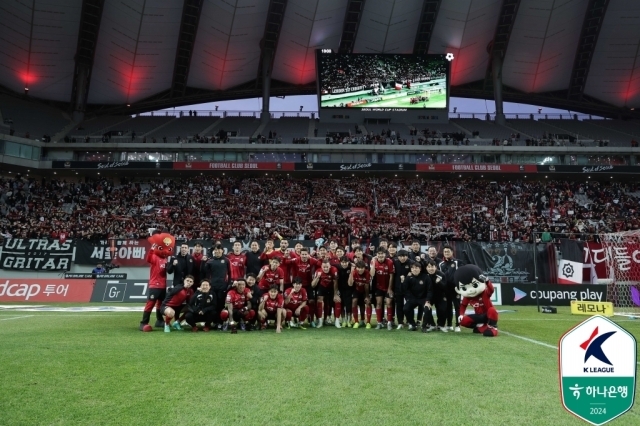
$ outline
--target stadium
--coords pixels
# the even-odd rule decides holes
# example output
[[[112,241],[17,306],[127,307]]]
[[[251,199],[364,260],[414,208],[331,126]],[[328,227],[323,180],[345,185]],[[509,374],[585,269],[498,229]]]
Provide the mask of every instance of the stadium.
[[[0,1],[0,339],[2,354],[1,424],[143,424],[165,422],[192,424],[505,424],[640,424],[640,411],[634,406],[640,309],[640,109],[640,79],[636,78],[640,27],[636,3],[622,0],[125,0]],[[571,342],[570,366],[599,374],[591,384],[566,375],[564,342]],[[273,108],[282,99],[296,101],[314,95],[314,107]],[[580,332],[583,320],[606,321],[611,330]],[[230,102],[260,102],[260,108],[227,108]],[[633,351],[617,343],[621,335],[633,342]],[[621,381],[605,383],[614,367]],[[634,370],[623,378],[622,362]]]

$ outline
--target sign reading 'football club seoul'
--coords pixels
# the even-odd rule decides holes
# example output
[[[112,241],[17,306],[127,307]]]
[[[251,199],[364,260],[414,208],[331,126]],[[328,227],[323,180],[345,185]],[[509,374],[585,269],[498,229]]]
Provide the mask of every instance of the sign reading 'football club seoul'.
[[[631,408],[634,404],[637,363],[636,339],[622,327],[605,317],[600,315],[591,317],[567,332],[560,340],[559,362],[562,403],[569,412],[594,425],[602,425],[623,414]]]

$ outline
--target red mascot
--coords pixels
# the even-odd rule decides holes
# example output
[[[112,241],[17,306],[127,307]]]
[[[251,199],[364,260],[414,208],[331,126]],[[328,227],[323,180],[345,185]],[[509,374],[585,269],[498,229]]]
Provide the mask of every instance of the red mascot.
[[[493,284],[484,276],[481,269],[477,265],[468,264],[457,269],[454,275],[454,281],[456,284],[456,292],[462,296],[459,315],[458,319],[462,327],[472,328],[474,333],[478,333],[488,337],[494,337],[498,335],[497,323],[498,321],[498,313],[491,301],[491,297],[494,292]],[[466,314],[466,309],[469,305],[474,308],[475,313],[470,315]]]
[[[156,319],[155,327],[160,328],[164,327],[164,322],[160,307],[166,295],[167,276],[166,267],[167,258],[173,254],[175,246],[175,239],[171,234],[157,232],[148,238],[151,248],[147,255],[146,260],[150,265],[150,276],[149,280],[147,301],[144,310],[142,320],[139,327],[140,331],[151,331],[152,329],[149,325],[150,317],[155,305],[156,308]]]

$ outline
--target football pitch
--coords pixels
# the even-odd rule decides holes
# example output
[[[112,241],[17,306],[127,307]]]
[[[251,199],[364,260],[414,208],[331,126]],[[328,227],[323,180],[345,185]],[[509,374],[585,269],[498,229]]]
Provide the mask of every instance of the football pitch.
[[[359,425],[579,425],[584,423],[564,410],[560,401],[557,343],[564,332],[588,317],[571,316],[568,308],[559,308],[556,315],[538,314],[534,307],[499,307],[501,312],[498,338],[487,338],[470,333],[410,332],[406,330],[342,329],[326,326],[322,329],[286,330],[278,336],[273,329],[234,334],[219,332],[162,332],[142,333],[137,330],[140,312],[44,312],[0,311],[0,352],[2,356],[0,403],[0,425],[165,425],[169,424],[192,425]],[[640,410],[637,405],[610,425],[640,425]],[[614,316],[616,322],[640,339],[640,320]]]
[[[349,108],[359,109],[364,108],[418,108],[416,109],[427,108],[431,109],[438,108],[446,108],[446,93],[436,94],[429,95],[429,101],[411,104],[410,99],[415,96],[425,96],[426,92],[422,92],[418,95],[407,95],[407,90],[405,88],[400,92],[394,92],[390,94],[377,96],[367,95],[357,95],[330,100],[321,101],[321,107],[339,107],[343,104],[342,108],[347,108],[346,104],[350,102],[355,102],[359,99],[369,101],[355,105]],[[372,101],[377,98],[381,98],[381,100]]]

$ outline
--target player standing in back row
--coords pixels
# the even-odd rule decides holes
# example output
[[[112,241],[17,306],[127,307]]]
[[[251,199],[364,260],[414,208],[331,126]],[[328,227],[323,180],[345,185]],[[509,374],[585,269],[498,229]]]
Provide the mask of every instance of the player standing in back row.
[[[376,303],[376,314],[377,324],[376,329],[383,329],[383,301],[385,302],[387,313],[387,326],[388,330],[393,330],[393,283],[395,271],[393,261],[387,257],[387,251],[382,247],[378,249],[376,256],[371,262],[370,267],[370,271],[373,281],[373,287]]]

